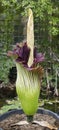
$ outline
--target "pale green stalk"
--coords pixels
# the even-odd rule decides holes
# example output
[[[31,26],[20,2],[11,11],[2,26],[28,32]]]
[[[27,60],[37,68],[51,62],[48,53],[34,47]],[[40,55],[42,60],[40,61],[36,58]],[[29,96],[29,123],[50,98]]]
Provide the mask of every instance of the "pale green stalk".
[[[21,103],[23,109],[26,115],[34,115],[35,111],[36,112],[38,105],[38,101],[40,90],[40,86],[39,75],[35,72],[29,71],[24,68],[21,64],[17,63],[16,62],[17,71],[17,75],[16,86],[16,90]]]

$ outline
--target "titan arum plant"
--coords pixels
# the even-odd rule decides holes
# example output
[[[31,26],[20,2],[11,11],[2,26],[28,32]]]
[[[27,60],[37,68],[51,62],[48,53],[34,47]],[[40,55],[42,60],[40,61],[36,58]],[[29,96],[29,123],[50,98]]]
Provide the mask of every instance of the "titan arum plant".
[[[24,112],[27,116],[28,122],[34,121],[33,120],[33,116],[36,112],[38,107],[38,100],[40,93],[40,83],[43,73],[43,69],[40,65],[40,61],[41,63],[44,59],[44,54],[40,53],[37,53],[37,50],[35,46],[34,45],[34,28],[33,17],[33,13],[31,9],[29,9],[29,16],[27,26],[27,42],[19,43],[16,44],[16,46],[13,51],[9,51],[8,54],[8,56],[13,56],[13,58],[14,58],[17,70],[17,74],[16,87],[17,94],[21,103],[22,108]]]

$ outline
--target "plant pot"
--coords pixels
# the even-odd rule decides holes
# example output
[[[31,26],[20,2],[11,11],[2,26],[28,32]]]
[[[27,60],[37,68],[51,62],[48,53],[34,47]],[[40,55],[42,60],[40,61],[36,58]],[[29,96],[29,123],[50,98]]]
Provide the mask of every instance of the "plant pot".
[[[14,109],[14,110],[9,111],[5,113],[3,115],[0,115],[0,128],[1,130],[4,130],[4,128],[7,130],[12,130],[13,128],[12,128],[12,121],[9,121],[9,119],[11,116],[15,116],[14,119],[15,122],[13,122],[13,125],[16,122],[16,118],[18,117],[16,115],[20,115],[22,121],[24,117],[26,121],[26,117],[25,114],[23,112],[22,109]],[[44,117],[45,120],[47,120],[45,119],[48,114],[49,117],[52,117],[50,121],[52,122],[52,118],[54,119],[54,122],[55,124],[54,125],[56,125],[57,128],[58,128],[57,130],[59,130],[59,115],[49,110],[46,110],[46,109],[40,108],[37,111],[36,115],[37,115],[36,120],[39,114],[39,117],[41,121],[41,117]],[[37,126],[37,130],[41,129],[40,130],[44,130],[44,128],[45,128],[45,130],[50,130],[48,128],[46,128],[45,127],[43,128],[42,126],[39,128],[39,126],[36,125],[36,126],[34,125],[28,128],[28,130],[33,129],[34,130],[36,129]],[[24,128],[20,126],[17,126],[17,129],[18,127],[21,127],[21,130],[27,130],[28,125],[27,127],[25,127]],[[8,126],[5,128],[5,125],[7,125],[7,122],[8,122]],[[8,126],[10,126],[10,124],[11,124],[11,126],[10,129],[9,128]],[[14,129],[16,130],[16,126],[14,126]],[[33,129],[34,126],[35,128]],[[10,120],[12,120],[11,118]],[[47,118],[47,119],[49,119]],[[11,123],[9,124],[9,123]],[[41,115],[42,115],[42,116]],[[40,116],[41,116],[41,117]],[[44,116],[45,116],[45,117]],[[20,118],[19,119],[20,119]],[[18,130],[18,129],[17,130]]]

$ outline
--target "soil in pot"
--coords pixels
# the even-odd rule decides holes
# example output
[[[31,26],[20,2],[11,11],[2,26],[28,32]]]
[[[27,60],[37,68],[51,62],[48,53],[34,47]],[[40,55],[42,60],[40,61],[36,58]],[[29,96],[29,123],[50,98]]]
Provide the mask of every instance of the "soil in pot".
[[[27,119],[25,114],[12,114],[12,115],[0,122],[0,129],[3,130],[52,130],[50,128],[46,127],[36,124],[31,124],[31,123],[28,125],[24,125],[22,126],[12,125],[20,121],[25,120]],[[41,121],[47,121],[50,125],[54,127],[54,128],[57,127],[57,130],[58,130],[59,126],[59,122],[54,118],[51,116],[43,114],[44,115],[37,113],[34,115],[34,120]]]

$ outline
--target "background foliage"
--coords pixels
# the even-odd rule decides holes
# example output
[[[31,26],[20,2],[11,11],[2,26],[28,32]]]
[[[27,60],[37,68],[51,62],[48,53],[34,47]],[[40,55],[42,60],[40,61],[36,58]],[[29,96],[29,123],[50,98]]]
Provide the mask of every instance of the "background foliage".
[[[13,65],[12,59],[9,59],[6,55],[7,51],[11,49],[16,42],[19,42],[26,38],[26,26],[28,13],[28,9],[29,7],[32,8],[34,16],[34,20],[35,38],[35,42],[38,46],[40,51],[44,52],[46,55],[46,57],[49,61],[50,56],[53,54],[55,54],[58,60],[59,58],[58,52],[59,50],[59,17],[59,1],[57,0],[30,0],[32,1],[26,0],[27,1],[23,0],[0,0],[0,55],[1,53],[0,62],[0,79],[6,81],[7,83],[7,75],[10,67],[14,66]],[[58,66],[58,61],[57,64],[56,62],[57,66]]]

